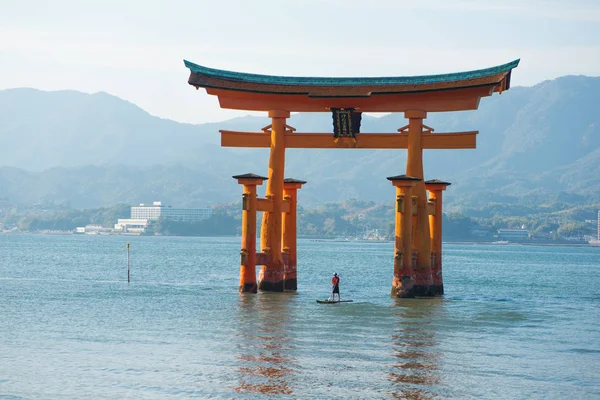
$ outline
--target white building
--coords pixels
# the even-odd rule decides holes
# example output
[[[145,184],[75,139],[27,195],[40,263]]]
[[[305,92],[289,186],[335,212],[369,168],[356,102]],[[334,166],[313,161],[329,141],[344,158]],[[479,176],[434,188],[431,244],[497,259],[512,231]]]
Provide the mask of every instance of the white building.
[[[90,224],[89,224],[84,227],[83,232],[83,233],[88,234],[107,234],[111,233],[112,229],[113,228],[106,228],[100,225]],[[77,233],[81,233],[79,228],[75,228]]]
[[[151,221],[155,221],[161,218],[186,222],[195,222],[209,218],[212,214],[213,209],[207,208],[174,208],[170,206],[163,206],[161,201],[156,201],[151,205],[140,204],[139,206],[131,206],[131,219],[135,219],[139,220],[144,219]]]
[[[144,233],[148,225],[148,219],[118,219],[118,223],[114,225],[114,231],[125,233],[137,233],[139,234]]]

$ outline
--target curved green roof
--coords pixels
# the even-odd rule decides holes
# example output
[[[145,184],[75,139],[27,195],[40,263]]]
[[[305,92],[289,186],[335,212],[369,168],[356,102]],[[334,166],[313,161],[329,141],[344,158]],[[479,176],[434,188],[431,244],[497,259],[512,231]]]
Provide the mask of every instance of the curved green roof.
[[[210,68],[198,65],[184,59],[185,66],[193,73],[215,78],[236,81],[260,84],[297,86],[359,86],[382,85],[411,85],[432,84],[446,82],[454,82],[487,77],[509,72],[514,68],[518,66],[520,60],[518,59],[511,62],[501,65],[489,68],[464,72],[433,75],[414,76],[402,77],[304,77],[278,76],[244,73]]]

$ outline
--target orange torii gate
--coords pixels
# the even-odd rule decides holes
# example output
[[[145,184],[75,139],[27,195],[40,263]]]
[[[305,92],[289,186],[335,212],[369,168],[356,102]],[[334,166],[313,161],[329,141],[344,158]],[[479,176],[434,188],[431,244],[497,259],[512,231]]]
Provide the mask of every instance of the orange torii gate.
[[[239,291],[244,292],[296,290],[296,191],[307,182],[284,178],[285,148],[305,148],[408,149],[406,174],[388,178],[396,188],[396,219],[394,273],[391,293],[393,297],[429,296],[443,294],[441,250],[442,192],[450,183],[437,180],[424,181],[422,153],[424,149],[460,149],[475,148],[477,131],[465,132],[437,133],[423,123],[428,113],[477,109],[481,98],[509,89],[512,69],[518,66],[519,59],[506,64],[481,70],[439,75],[404,77],[338,78],[273,76],[243,73],[208,68],[184,60],[190,72],[188,83],[197,88],[204,87],[208,94],[217,96],[222,108],[267,112],[272,122],[260,132],[242,132],[221,130],[221,145],[229,147],[257,147],[270,148],[267,177],[250,174],[233,176],[244,188],[243,198],[242,243]],[[394,133],[360,133],[361,112],[403,112],[409,123]],[[334,133],[299,133],[287,123],[291,112],[332,112]],[[260,242],[260,253],[256,251],[256,211],[263,211]],[[267,179],[265,199],[257,198],[255,189]],[[256,265],[261,266],[258,283],[256,277]]]

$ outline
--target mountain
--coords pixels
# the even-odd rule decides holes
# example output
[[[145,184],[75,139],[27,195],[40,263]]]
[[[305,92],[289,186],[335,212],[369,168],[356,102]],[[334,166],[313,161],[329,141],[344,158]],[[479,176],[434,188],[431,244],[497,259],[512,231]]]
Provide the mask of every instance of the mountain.
[[[0,90],[0,197],[8,197],[12,203],[23,203],[67,200],[77,207],[89,207],[123,202],[132,203],[160,200],[178,206],[204,205],[239,200],[240,190],[231,175],[248,172],[267,174],[268,150],[220,148],[218,129],[257,131],[271,121],[262,117],[246,117],[210,124],[183,124],[153,116],[131,103],[105,93],[88,94],[72,91],[46,92],[33,89]],[[444,179],[453,183],[446,193],[447,204],[458,208],[466,204],[484,203],[501,197],[507,201],[541,201],[559,193],[571,194],[578,198],[597,201],[600,194],[600,77],[566,76],[530,87],[514,87],[502,94],[483,99],[477,111],[430,114],[425,122],[437,132],[479,130],[476,150],[430,150],[424,152],[425,179]],[[286,152],[286,176],[309,180],[299,198],[305,204],[354,198],[390,202],[394,192],[386,177],[405,172],[406,150],[333,150],[291,149]],[[302,132],[332,132],[332,123],[330,114],[294,114],[287,122]],[[362,132],[393,132],[407,123],[402,114],[391,114],[378,118],[364,116]]]

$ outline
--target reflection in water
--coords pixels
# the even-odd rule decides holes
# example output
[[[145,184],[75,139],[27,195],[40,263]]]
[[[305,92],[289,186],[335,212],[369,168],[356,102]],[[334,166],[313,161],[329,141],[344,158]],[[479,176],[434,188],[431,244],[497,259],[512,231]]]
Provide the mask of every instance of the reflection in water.
[[[433,388],[439,388],[440,378],[439,372],[440,354],[435,341],[435,324],[438,319],[443,299],[420,299],[415,301],[405,300],[398,304],[398,319],[397,326],[392,335],[392,345],[394,352],[394,356],[397,360],[388,376],[394,387],[392,397],[402,399],[431,399],[439,397],[440,393]]]
[[[238,371],[239,380],[234,389],[237,393],[244,394],[271,395],[293,395],[291,384],[294,371],[293,364],[294,360],[290,355],[294,348],[288,335],[290,329],[289,306],[293,300],[292,295],[277,293],[270,294],[261,293],[257,295],[241,295],[236,324],[238,328],[238,336],[236,347],[240,353],[235,357],[241,362]]]

